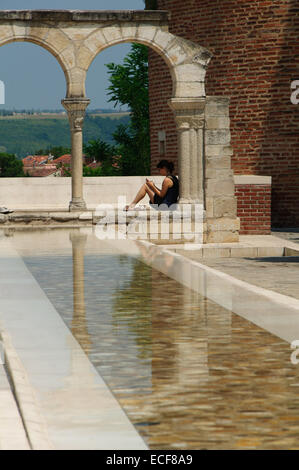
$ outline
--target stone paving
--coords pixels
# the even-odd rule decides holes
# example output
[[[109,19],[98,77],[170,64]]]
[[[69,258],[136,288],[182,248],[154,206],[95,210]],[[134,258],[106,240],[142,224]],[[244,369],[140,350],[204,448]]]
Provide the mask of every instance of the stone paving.
[[[220,257],[215,257],[207,258],[201,257],[197,260],[203,264],[230,275],[245,282],[289,296],[299,299],[299,256],[268,256],[265,254],[258,257],[250,257],[248,251],[248,256],[242,258]],[[273,235],[280,238],[297,243],[299,244],[299,231],[295,232],[274,232]],[[191,259],[196,259],[196,252],[180,251],[181,254]]]
[[[30,448],[23,425],[17,406],[16,402],[12,393],[8,379],[3,365],[0,365],[0,450],[30,450]]]
[[[299,229],[288,229],[290,230],[282,231],[276,230],[272,232],[273,235],[280,238],[291,241],[294,243],[298,243],[299,245]]]
[[[299,299],[299,257],[270,257],[266,258],[223,258],[219,259],[213,258],[203,258],[200,262],[205,265],[221,271],[246,282],[289,296]]]

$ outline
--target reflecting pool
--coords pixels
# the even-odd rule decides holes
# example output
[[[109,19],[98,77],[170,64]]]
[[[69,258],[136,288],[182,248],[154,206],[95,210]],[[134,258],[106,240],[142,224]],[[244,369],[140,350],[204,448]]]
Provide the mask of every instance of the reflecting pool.
[[[27,239],[23,233],[14,233],[12,238],[25,263],[114,394],[129,418],[151,449],[298,449],[299,425],[299,366],[291,365],[289,344],[259,327],[211,301],[145,263],[140,251],[128,253],[113,248],[113,241],[108,245],[95,239],[92,234],[61,230],[51,237],[36,230]]]

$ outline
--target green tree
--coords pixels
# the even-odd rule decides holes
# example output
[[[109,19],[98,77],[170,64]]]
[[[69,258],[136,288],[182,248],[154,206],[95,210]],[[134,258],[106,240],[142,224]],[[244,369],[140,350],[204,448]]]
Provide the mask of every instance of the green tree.
[[[121,173],[120,172],[119,168],[114,167],[110,161],[109,163],[106,159],[106,161],[102,163],[101,167],[95,168],[91,168],[87,166],[83,166],[83,176],[86,177],[110,176],[117,176]]]
[[[23,164],[23,162],[19,160],[15,157],[15,155],[4,153],[0,153],[0,177],[24,177]]]
[[[61,156],[66,154],[70,154],[71,152],[70,148],[62,146],[53,146],[55,147],[50,147],[45,150],[44,149],[40,149],[34,153],[37,155],[47,155],[51,154],[56,158],[62,157]]]
[[[111,160],[117,153],[117,149],[112,145],[107,143],[100,139],[96,139],[98,140],[90,140],[84,147],[84,153],[89,157],[94,159],[95,161],[100,162]]]
[[[143,45],[133,43],[130,53],[125,58],[123,64],[119,65],[112,63],[106,65],[108,69],[110,85],[108,89],[110,97],[109,101],[114,102],[114,106],[121,105],[127,105],[131,112],[131,122],[127,125],[119,125],[113,136],[118,145],[120,155],[122,155],[121,162],[122,175],[148,175],[150,170],[149,104],[148,85],[149,87],[148,71],[148,48]]]
[[[144,0],[145,5],[145,9],[148,10],[154,10],[158,9],[157,2],[157,0]]]

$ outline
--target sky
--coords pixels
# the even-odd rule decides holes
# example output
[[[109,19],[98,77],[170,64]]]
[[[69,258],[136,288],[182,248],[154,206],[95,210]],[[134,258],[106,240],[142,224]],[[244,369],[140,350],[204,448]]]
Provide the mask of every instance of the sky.
[[[0,80],[5,84],[5,104],[0,104],[0,109],[54,109],[61,108],[61,100],[65,97],[66,91],[64,74],[55,58],[47,51],[41,47],[27,42],[13,43],[0,47]],[[0,10],[13,9],[53,9],[122,10],[126,9],[133,10],[144,9],[144,0],[5,0],[0,0]],[[120,44],[105,50],[96,57],[89,70],[86,83],[86,95],[92,101],[88,108],[112,108],[113,104],[108,102],[107,91],[109,84],[105,64],[110,62],[121,63],[126,54],[130,51],[130,44]],[[0,103],[2,102],[0,93]]]

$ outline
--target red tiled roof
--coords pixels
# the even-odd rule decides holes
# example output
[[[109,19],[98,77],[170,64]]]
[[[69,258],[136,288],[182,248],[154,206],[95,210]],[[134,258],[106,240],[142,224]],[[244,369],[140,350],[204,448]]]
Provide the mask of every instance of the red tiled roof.
[[[24,167],[25,166],[33,166],[34,164],[39,165],[48,161],[48,155],[38,156],[40,155],[33,155],[35,156],[30,155],[22,159]]]
[[[52,161],[53,164],[71,164],[71,156],[70,154],[66,154]]]

